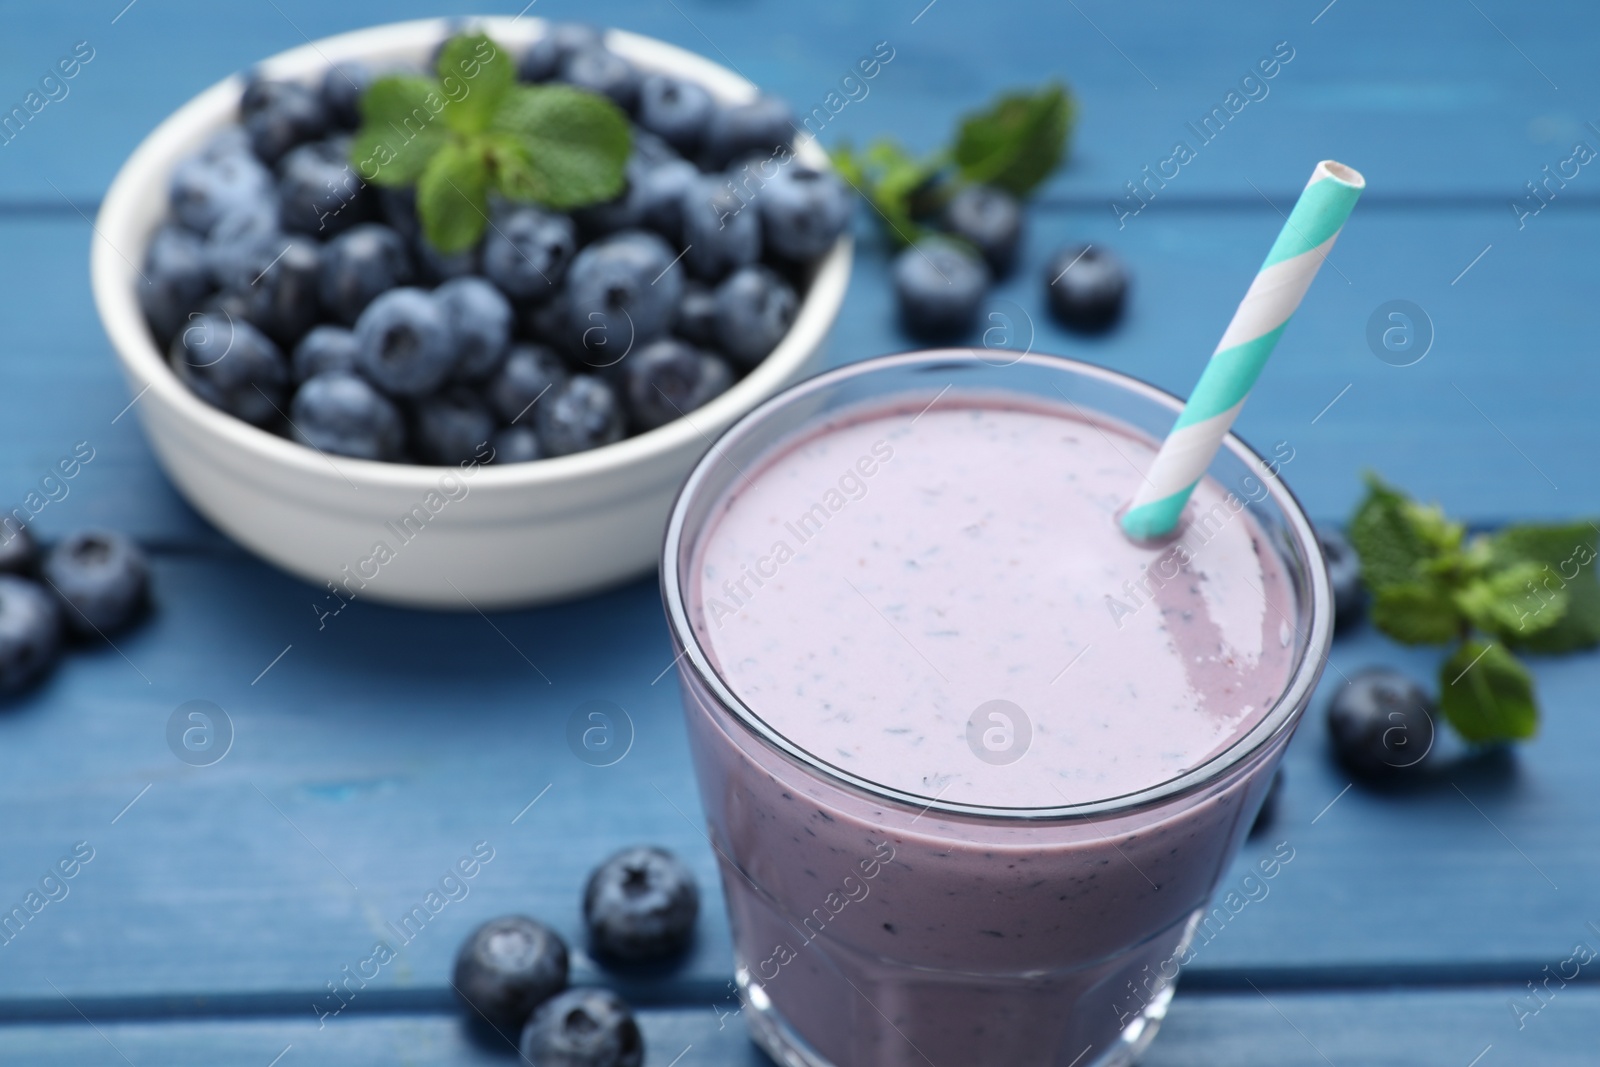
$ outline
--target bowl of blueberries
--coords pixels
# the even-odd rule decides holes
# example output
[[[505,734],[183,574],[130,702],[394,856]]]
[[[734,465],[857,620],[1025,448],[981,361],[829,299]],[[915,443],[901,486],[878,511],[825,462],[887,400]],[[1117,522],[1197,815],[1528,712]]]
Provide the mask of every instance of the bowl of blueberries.
[[[611,586],[651,570],[673,496],[692,465],[737,418],[815,367],[842,301],[851,266],[852,193],[783,103],[710,60],[641,35],[529,18],[401,22],[332,37],[278,55],[201,93],[156,128],[125,163],[103,201],[90,262],[95,299],[151,445],[170,478],[197,509],[242,545],[337,597],[460,610],[544,603]]]

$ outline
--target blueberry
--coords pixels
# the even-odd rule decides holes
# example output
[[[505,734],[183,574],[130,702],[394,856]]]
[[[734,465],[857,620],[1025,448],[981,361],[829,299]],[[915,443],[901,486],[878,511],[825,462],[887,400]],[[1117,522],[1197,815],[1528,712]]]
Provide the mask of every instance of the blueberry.
[[[759,191],[756,200],[763,226],[764,245],[768,250],[793,261],[807,262],[819,258],[829,250],[848,224],[853,201],[845,184],[836,174],[817,170],[796,161],[780,167]]]
[[[636,154],[635,159],[641,162],[639,175],[634,179],[640,224],[661,234],[676,246],[682,243],[684,234],[683,209],[685,196],[698,184],[700,173],[694,165],[684,160],[676,159],[650,164],[645,163]]]
[[[564,356],[578,362],[584,354],[581,332],[573,328],[566,288],[564,286],[547,300],[539,303],[524,305],[520,310],[523,330],[531,339],[546,344]]]
[[[1249,832],[1249,837],[1254,837],[1270,829],[1276,818],[1284,783],[1285,770],[1280,766],[1275,772]]]
[[[331,124],[341,129],[354,130],[361,124],[360,100],[373,80],[372,71],[359,61],[347,61],[332,65],[325,73],[320,84],[320,99]]]
[[[584,892],[584,915],[591,945],[598,955],[618,961],[633,962],[664,958],[684,951],[691,939],[699,908],[699,890],[692,871],[672,853],[657,847],[633,847],[614,854],[591,873]]]
[[[165,346],[181,326],[190,312],[196,309],[212,289],[203,242],[199,236],[187,229],[169,224],[156,231],[146,255],[143,273],[145,280],[138,290],[141,307],[159,344]]]
[[[743,367],[753,367],[769,354],[793,324],[799,304],[795,290],[769,267],[756,266],[742,268],[722,282],[715,290],[716,316],[716,333],[721,349]]]
[[[737,158],[752,154],[770,157],[781,154],[793,142],[795,128],[793,112],[784,101],[765,96],[744,104],[717,107],[710,118],[705,134],[705,154],[712,166],[723,166]]]
[[[296,345],[291,354],[291,375],[294,382],[303,383],[313,377],[329,372],[355,373],[358,347],[354,333],[347,329],[330,325],[319,325],[310,330]]]
[[[1319,544],[1326,560],[1334,599],[1336,630],[1346,628],[1359,619],[1365,605],[1366,593],[1363,580],[1360,558],[1343,535],[1336,529],[1319,526],[1316,531]]]
[[[639,1028],[628,1006],[615,994],[605,989],[579,988],[560,993],[538,1008],[522,1033],[519,1050],[523,1060],[536,1067],[641,1067],[644,1060],[644,1042]]]
[[[364,379],[349,370],[329,369],[310,378],[295,392],[289,415],[293,439],[322,452],[373,460],[390,461],[398,458],[404,443],[404,427],[396,406]]]
[[[416,274],[402,237],[392,229],[378,223],[366,223],[355,227],[328,243],[324,254],[320,284],[321,300],[334,321],[349,325],[355,324],[370,303],[382,293],[412,283]]]
[[[243,125],[249,136],[252,150],[261,161],[272,167],[295,146],[323,137],[329,128],[329,115],[318,93],[298,83],[256,81],[241,103]]]
[[[592,449],[620,440],[624,432],[624,419],[621,406],[612,388],[599,378],[587,375],[575,375],[563,383],[556,385],[534,409],[535,427],[546,455],[560,456]]]
[[[480,245],[457,252],[448,253],[440,252],[423,237],[412,242],[413,256],[420,278],[427,283],[436,285],[459,278],[480,274]]]
[[[571,217],[586,241],[639,226],[643,217],[642,181],[648,169],[636,156],[631,156],[624,168],[624,188],[610,200],[574,209]]]
[[[1434,703],[1427,692],[1405,675],[1391,669],[1375,668],[1361,672],[1335,693],[1327,708],[1328,725],[1336,756],[1349,771],[1367,779],[1399,778],[1420,764],[1431,750],[1434,739]]]
[[[454,386],[434,395],[421,397],[413,403],[413,447],[424,462],[444,466],[470,461],[491,439],[497,427],[496,419],[485,401],[476,391],[464,386]]]
[[[513,324],[513,309],[500,290],[481,277],[457,277],[434,290],[434,298],[442,307],[453,334],[457,352],[456,379],[463,381],[480,381],[493,374],[505,357],[510,343]]]
[[[1070,245],[1051,258],[1044,276],[1050,310],[1063,325],[1084,332],[1097,332],[1109,328],[1121,316],[1129,284],[1128,276],[1118,257],[1092,246]]]
[[[177,377],[205,402],[255,425],[266,426],[279,419],[289,373],[281,351],[267,336],[243,319],[202,312],[191,317],[185,328],[173,339],[168,357]]]
[[[990,281],[989,271],[982,260],[963,246],[945,239],[929,238],[903,250],[895,259],[892,269],[893,282],[902,323],[907,332],[920,339],[939,340],[961,335],[972,329]]]
[[[557,933],[531,918],[514,915],[493,919],[477,927],[462,944],[456,955],[452,983],[462,1002],[494,1026],[509,1029],[523,1026],[538,1006],[567,987],[570,956],[566,945]]]
[[[0,695],[10,695],[21,691],[41,678],[56,662],[60,654],[61,613],[56,601],[44,588],[27,579],[11,574],[0,574]]]
[[[1014,264],[1021,240],[1023,217],[1020,202],[1009,193],[991,186],[975,185],[965,187],[955,194],[946,206],[944,214],[944,226],[949,233],[966,241],[978,250],[997,277],[1006,275]]]
[[[549,347],[536,344],[517,344],[511,348],[510,353],[485,390],[487,400],[501,420],[509,424],[521,423],[531,406],[552,388],[565,382],[569,376],[559,356]]]
[[[453,373],[457,362],[453,335],[444,311],[430,293],[416,288],[395,288],[379,296],[362,312],[355,329],[358,345],[358,367],[363,375],[390,395],[417,397],[433,392]]]
[[[644,432],[666,424],[700,407],[729,388],[734,376],[726,361],[676,338],[665,338],[650,343],[629,355],[620,366],[621,387],[627,404],[631,424],[637,432]]]
[[[241,279],[229,287],[245,298],[246,318],[282,346],[291,347],[322,318],[321,284],[322,258],[320,246],[310,238],[302,236],[280,237],[258,242],[240,262],[250,280]]]
[[[284,229],[328,239],[374,217],[376,213],[375,195],[349,163],[350,139],[345,135],[303,145],[290,151],[279,165],[279,193],[281,223]]]
[[[62,619],[68,629],[82,636],[111,636],[131,625],[148,604],[148,565],[142,551],[129,538],[113,531],[91,530],[75,533],[54,546],[46,556],[40,570],[43,577],[63,603]]]
[[[709,93],[697,83],[661,74],[651,74],[644,77],[639,87],[638,120],[641,126],[664,139],[681,153],[694,153],[702,144],[716,105]]]
[[[666,333],[670,328],[684,289],[683,270],[673,249],[658,235],[644,231],[625,231],[585,247],[572,261],[567,286],[570,319],[573,329],[580,333],[587,363],[595,367],[613,364],[630,348]]]
[[[749,207],[724,175],[703,175],[686,193],[683,202],[683,241],[688,250],[684,258],[691,273],[709,281],[717,281],[731,271],[757,262],[762,254],[761,229],[758,209],[745,210]]]
[[[0,524],[0,574],[30,574],[35,570],[39,561],[39,552],[37,543],[27,526],[21,525],[13,518],[8,516]]]
[[[650,166],[684,158],[666,140],[649,131],[636,126],[632,132],[632,155]]]
[[[256,265],[257,255],[270,243],[267,263],[284,247],[277,202],[274,198],[230,209],[216,221],[205,240],[203,255],[212,283],[221,288],[243,291],[257,276],[265,264]]]
[[[484,273],[508,296],[515,300],[539,300],[547,298],[561,282],[576,251],[577,243],[573,222],[567,216],[529,207],[521,207],[502,216],[494,222],[486,238],[482,254]]]
[[[207,234],[218,220],[229,211],[266,202],[273,198],[274,188],[271,172],[256,159],[227,138],[215,139],[198,153],[179,162],[172,175],[169,194],[172,211],[181,224],[202,235]]]
[[[674,326],[676,335],[696,345],[703,347],[712,347],[718,344],[717,333],[717,305],[714,290],[700,282],[691,280],[686,285]]]
[[[515,425],[496,430],[490,441],[493,452],[493,463],[500,464],[527,462],[543,458],[544,454],[535,430],[530,426]]]
[[[420,224],[416,209],[415,188],[377,187],[376,194],[378,213],[382,221],[398,233],[408,245],[417,245],[423,242]]]
[[[545,35],[526,50],[518,63],[518,79],[527,82],[543,82],[556,77],[567,57],[578,51],[603,46],[603,35],[599,30],[586,23],[550,23]]]
[[[638,103],[640,74],[631,63],[602,46],[593,46],[573,52],[562,62],[560,74],[562,80],[579,88],[609,98],[625,111],[633,111]]]

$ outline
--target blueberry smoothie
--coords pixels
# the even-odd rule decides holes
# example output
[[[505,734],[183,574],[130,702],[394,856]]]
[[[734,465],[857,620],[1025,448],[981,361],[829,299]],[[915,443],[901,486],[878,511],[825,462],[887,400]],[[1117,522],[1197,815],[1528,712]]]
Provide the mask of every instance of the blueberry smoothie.
[[[734,925],[743,1010],[760,1042],[784,1064],[1079,1065],[1118,1062],[1143,1046],[1163,1012],[1192,926],[1242,841],[1290,730],[1264,732],[1307,651],[1296,576],[1239,496],[1207,478],[1175,540],[1148,546],[1126,540],[1115,520],[1155,453],[1149,436],[1079,406],[951,389],[933,402],[891,398],[826,414],[767,448],[707,504],[676,571],[691,644],[707,670],[683,670],[692,749]]]

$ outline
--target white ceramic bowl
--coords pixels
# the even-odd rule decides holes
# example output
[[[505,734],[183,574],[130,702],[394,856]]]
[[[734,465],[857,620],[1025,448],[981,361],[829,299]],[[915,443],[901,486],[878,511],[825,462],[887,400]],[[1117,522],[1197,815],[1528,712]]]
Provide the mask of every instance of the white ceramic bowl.
[[[654,569],[673,496],[695,462],[734,420],[812,369],[842,301],[851,266],[851,240],[843,236],[820,264],[790,332],[762,364],[713,402],[663,427],[596,450],[565,457],[475,470],[391,464],[324,455],[243,422],[201,401],[175,378],[145,323],[137,300],[138,270],[152,233],[167,216],[167,182],[175,164],[234,119],[243,81],[236,75],[199,94],[155,129],[125,163],[109,189],[97,221],[90,271],[97,308],[126,374],[145,432],[169,477],[200,512],[248,549],[320,587],[330,582],[363,598],[407,605],[461,610],[522,605],[561,599],[618,583]],[[440,39],[463,28],[462,21],[438,19],[391,24],[328,38],[279,54],[259,66],[271,78],[308,80],[320,77],[330,62],[361,58],[377,69],[396,63],[423,64]],[[653,39],[611,30],[606,44],[643,69],[669,72],[698,81],[721,100],[736,102],[755,97],[756,87],[716,63]],[[466,24],[517,51],[546,32],[541,19],[482,18]],[[810,142],[797,148],[799,160],[826,167],[826,153]]]

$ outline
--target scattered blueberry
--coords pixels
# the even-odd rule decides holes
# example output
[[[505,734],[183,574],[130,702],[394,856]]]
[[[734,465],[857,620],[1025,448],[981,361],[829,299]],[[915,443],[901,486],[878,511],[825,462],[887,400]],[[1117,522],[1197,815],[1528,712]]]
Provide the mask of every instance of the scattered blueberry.
[[[711,347],[717,345],[717,304],[714,290],[698,281],[691,280],[686,284],[683,297],[674,326],[674,332],[682,338],[702,347]]]
[[[329,369],[310,378],[295,392],[290,411],[291,430],[295,439],[322,452],[372,460],[394,460],[400,453],[405,433],[401,417],[394,404],[360,376],[348,370]]]
[[[461,277],[445,283],[434,290],[434,297],[443,309],[457,348],[456,379],[462,381],[480,381],[492,375],[506,356],[511,340],[513,313],[512,307],[500,290],[481,277]]]
[[[1276,818],[1284,785],[1285,772],[1281,765],[1274,774],[1260,808],[1249,832],[1249,837],[1254,837],[1270,828]]]
[[[363,375],[387,393],[398,396],[421,397],[437,389],[455,370],[456,352],[449,324],[438,302],[427,291],[404,287],[389,290],[376,298],[360,316],[355,329],[358,345],[358,367]]]
[[[318,94],[305,86],[291,82],[256,81],[241,103],[243,125],[249,136],[252,150],[260,160],[270,166],[275,165],[294,147],[325,135],[329,126],[329,116]]]
[[[1318,526],[1316,534],[1326,560],[1335,604],[1335,629],[1344,629],[1359,619],[1365,605],[1366,594],[1363,579],[1360,558],[1348,541],[1337,529]]]
[[[701,146],[716,106],[710,94],[699,84],[663,74],[651,74],[644,77],[639,87],[638,119],[640,126],[664,139],[678,151],[687,154],[693,153]]]
[[[519,1052],[533,1067],[641,1067],[644,1059],[643,1038],[631,1011],[617,995],[605,989],[578,988],[556,995],[538,1008],[522,1033]]]
[[[664,958],[682,952],[691,940],[699,908],[699,890],[692,871],[672,853],[656,847],[633,847],[612,855],[592,872],[584,892],[584,915],[591,945],[600,956],[625,963]]]
[[[489,442],[496,428],[496,422],[487,405],[477,393],[464,387],[454,387],[443,392],[419,398],[414,405],[414,444],[423,462],[445,466],[470,461],[481,448]]]
[[[1328,725],[1336,756],[1350,772],[1371,779],[1396,778],[1421,763],[1433,746],[1435,704],[1427,692],[1405,675],[1391,669],[1375,668],[1361,672],[1335,693],[1327,709]]]
[[[1121,316],[1129,285],[1127,272],[1116,256],[1094,246],[1070,245],[1049,260],[1044,277],[1050,309],[1057,319],[1067,327],[1085,332],[1096,332],[1109,328]]]
[[[378,294],[413,282],[415,271],[403,239],[393,229],[377,223],[367,223],[355,227],[331,241],[324,250],[320,285],[321,299],[326,309],[336,321],[352,326]]]
[[[723,166],[737,158],[752,154],[768,157],[776,156],[791,145],[795,134],[794,115],[786,103],[774,97],[764,96],[749,103],[716,108],[709,120],[705,136],[705,153],[712,166]]]
[[[965,334],[972,329],[990,281],[989,269],[980,258],[961,245],[947,239],[927,238],[901,251],[893,262],[892,277],[903,327],[914,336],[931,341],[947,339]]]
[[[685,195],[683,203],[683,239],[687,248],[684,258],[690,273],[714,283],[733,270],[753,264],[760,259],[762,248],[759,212],[744,201],[725,175],[703,175]]]
[[[526,462],[544,458],[544,451],[539,442],[536,431],[530,426],[516,425],[499,428],[490,439],[494,464],[501,464]]]
[[[775,272],[764,266],[742,268],[722,282],[715,290],[716,316],[716,335],[724,351],[743,366],[751,367],[767,356],[788,331],[798,311],[798,298],[793,288]]]
[[[44,588],[27,579],[11,574],[0,574],[0,696],[17,693],[40,679],[56,662],[60,653],[61,613],[56,601]]]
[[[328,238],[375,217],[376,203],[372,189],[363,182],[349,161],[350,137],[340,136],[299,146],[288,153],[279,165],[279,192],[281,224],[287,230]]]
[[[174,170],[170,187],[170,202],[174,214],[182,225],[202,235],[207,234],[215,223],[228,211],[269,202],[274,197],[273,176],[259,161],[225,137],[218,137],[196,154],[179,162]]]
[[[762,222],[765,247],[779,255],[795,261],[809,261],[826,254],[848,224],[853,201],[848,188],[839,176],[793,161],[779,168],[759,191],[756,200]]]
[[[518,78],[526,82],[543,82],[556,77],[567,57],[578,51],[603,46],[603,36],[599,30],[585,23],[551,23],[544,36],[525,51],[518,64]]]
[[[351,373],[356,371],[358,345],[353,331],[333,325],[319,325],[308,332],[296,345],[291,354],[291,377],[297,383],[303,383],[315,376],[333,371]]]
[[[39,563],[39,552],[37,543],[28,527],[18,524],[16,520],[8,517],[0,525],[0,574],[31,574]]]
[[[534,344],[519,344],[512,347],[508,356],[486,388],[486,397],[502,421],[508,424],[521,423],[531,407],[553,387],[563,383],[569,377],[564,365],[554,351],[546,346]],[[533,425],[533,420],[529,419],[524,425]]]
[[[1005,276],[1014,264],[1022,237],[1023,215],[1019,201],[1009,193],[991,186],[975,185],[963,188],[954,195],[946,206],[944,214],[945,230],[966,241],[979,251],[996,277]]]
[[[212,288],[202,239],[194,232],[168,223],[156,232],[146,255],[143,282],[138,290],[141,306],[159,343],[166,346],[191,312],[196,309]]]
[[[288,369],[280,349],[264,334],[242,318],[229,318],[207,312],[192,316],[182,331],[173,338],[168,357],[176,376],[205,402],[255,425],[264,427],[278,420],[285,397]]]
[[[561,65],[560,79],[579,88],[607,97],[626,111],[634,110],[638,102],[640,75],[631,63],[602,46],[596,46],[578,50],[569,55]]]
[[[342,129],[353,130],[361,123],[360,101],[373,79],[372,71],[359,61],[346,61],[334,65],[327,70],[320,84],[320,97],[331,124]]]
[[[621,385],[633,428],[640,433],[662,426],[703,405],[729,388],[734,377],[727,361],[676,338],[665,338],[650,343],[630,354],[620,365]]]
[[[534,408],[535,426],[542,446],[548,456],[561,456],[591,449],[620,440],[624,431],[624,419],[621,406],[611,387],[600,378],[579,374],[555,386]]]
[[[568,281],[569,314],[573,328],[581,333],[586,362],[593,366],[614,365],[630,347],[668,332],[683,292],[683,271],[672,248],[658,235],[645,231],[626,231],[587,245],[573,260]]]
[[[562,281],[578,245],[572,221],[566,216],[530,207],[520,207],[504,215],[496,221],[487,234],[482,254],[484,273],[508,296],[515,300],[538,300],[547,297]]]
[[[558,934],[533,919],[514,915],[490,920],[473,931],[459,949],[454,965],[453,984],[460,999],[494,1026],[509,1029],[523,1026],[538,1006],[567,987],[569,963],[568,948]]]
[[[56,544],[46,555],[40,573],[63,603],[62,617],[66,627],[82,636],[111,636],[129,626],[148,605],[148,565],[142,551],[126,537],[113,531],[91,530],[77,533]]]

